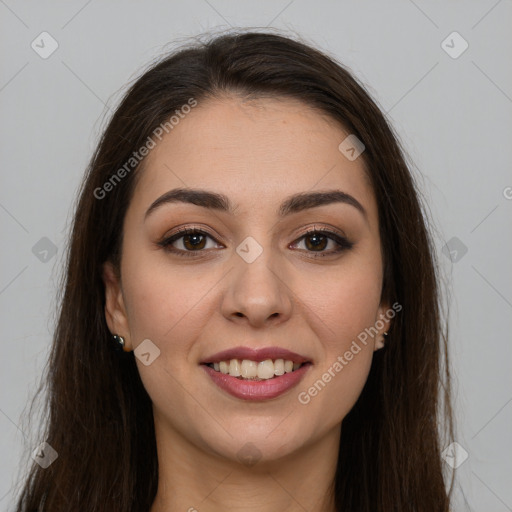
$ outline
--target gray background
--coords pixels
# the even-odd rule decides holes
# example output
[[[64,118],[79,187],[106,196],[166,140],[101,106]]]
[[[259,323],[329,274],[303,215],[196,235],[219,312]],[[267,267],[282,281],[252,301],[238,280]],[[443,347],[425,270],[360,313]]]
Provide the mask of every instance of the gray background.
[[[503,512],[512,510],[511,463],[512,386],[510,377],[512,316],[511,225],[512,199],[512,122],[512,70],[511,1],[312,1],[300,0],[237,2],[233,0],[155,1],[31,1],[0,0],[0,109],[1,172],[0,207],[2,262],[0,269],[1,346],[0,419],[0,510],[12,510],[12,485],[28,452],[42,440],[31,439],[31,432],[21,421],[23,411],[36,386],[50,346],[59,273],[62,266],[63,248],[77,186],[97,140],[104,119],[120,98],[120,90],[171,42],[214,28],[271,26],[299,33],[308,41],[331,53],[352,69],[366,85],[397,130],[411,158],[434,221],[437,250],[450,292],[451,351],[456,398],[458,429],[457,441],[470,456],[458,467],[455,511]],[[467,50],[455,59],[440,44],[455,30],[470,44]],[[47,31],[58,43],[58,49],[45,60],[30,47],[33,40],[41,46],[40,32]],[[452,54],[462,49],[460,39],[447,39]],[[453,257],[442,250],[447,242]]]

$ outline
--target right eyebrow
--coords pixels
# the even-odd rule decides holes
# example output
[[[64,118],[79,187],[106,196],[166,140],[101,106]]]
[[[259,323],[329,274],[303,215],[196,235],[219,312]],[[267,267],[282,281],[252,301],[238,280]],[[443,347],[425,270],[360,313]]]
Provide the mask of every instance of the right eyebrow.
[[[176,188],[165,193],[154,201],[145,213],[145,218],[157,209],[165,204],[174,203],[187,203],[192,204],[206,208],[220,211],[224,211],[233,214],[234,208],[229,199],[223,194],[196,189],[192,189]]]

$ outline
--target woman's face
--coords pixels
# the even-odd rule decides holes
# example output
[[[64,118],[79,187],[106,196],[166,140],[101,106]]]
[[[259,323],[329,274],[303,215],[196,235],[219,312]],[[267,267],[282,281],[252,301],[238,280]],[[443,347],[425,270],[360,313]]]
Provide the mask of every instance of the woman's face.
[[[152,401],[157,428],[205,452],[235,460],[253,449],[264,459],[273,460],[320,441],[325,435],[339,435],[340,423],[354,405],[366,381],[374,350],[378,349],[388,322],[382,320],[388,306],[380,303],[383,273],[376,201],[364,171],[362,158],[348,159],[337,147],[350,133],[295,99],[265,99],[245,103],[236,97],[200,103],[165,136],[147,156],[125,218],[120,283],[116,279],[110,265],[106,264],[104,277],[107,288],[106,316],[111,332],[124,336],[129,349],[136,349],[136,362],[144,385]],[[183,194],[173,201],[169,194],[176,188],[224,196],[224,202],[205,197],[202,205]],[[236,376],[241,370],[247,377],[258,371],[263,380],[247,380]],[[286,360],[305,364],[292,373]],[[379,333],[372,336],[366,330],[377,325]],[[184,228],[201,233],[177,233]],[[233,349],[233,353],[215,355]]]

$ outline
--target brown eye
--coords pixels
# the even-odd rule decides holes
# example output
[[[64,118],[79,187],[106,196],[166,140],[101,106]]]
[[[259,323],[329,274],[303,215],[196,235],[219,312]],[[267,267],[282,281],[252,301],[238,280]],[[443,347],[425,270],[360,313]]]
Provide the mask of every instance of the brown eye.
[[[216,242],[209,234],[201,230],[189,228],[185,228],[157,243],[166,250],[181,256],[195,256],[195,253],[200,254],[205,249],[209,239]],[[218,247],[218,244],[214,243],[212,248]]]
[[[321,257],[336,254],[352,248],[354,244],[344,237],[336,233],[326,230],[321,230],[315,229],[304,234],[294,245],[299,245],[302,240],[304,240],[305,250],[310,253],[318,253],[313,256],[315,257]],[[334,248],[330,250],[325,250],[328,246],[330,241],[334,244]]]
[[[326,249],[325,248],[327,245],[329,238],[325,236],[318,233],[313,233],[313,234],[305,236],[306,244],[307,248],[314,251]]]
[[[187,249],[194,250],[203,249],[206,244],[206,237],[201,234],[196,233],[194,234],[190,234],[183,236],[183,244]]]

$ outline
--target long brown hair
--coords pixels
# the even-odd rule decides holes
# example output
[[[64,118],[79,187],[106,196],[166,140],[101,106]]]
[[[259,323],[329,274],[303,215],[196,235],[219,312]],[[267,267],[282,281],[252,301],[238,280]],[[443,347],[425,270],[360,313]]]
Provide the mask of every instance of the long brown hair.
[[[383,300],[403,306],[395,318],[384,348],[374,354],[371,370],[362,394],[343,422],[338,463],[333,488],[337,510],[360,512],[448,512],[453,480],[447,492],[442,457],[443,435],[454,440],[447,338],[433,244],[426,226],[425,213],[397,136],[363,86],[335,59],[303,42],[268,31],[235,31],[183,46],[150,66],[130,87],[109,122],[91,160],[79,194],[66,261],[56,329],[45,376],[46,412],[43,437],[58,453],[58,459],[45,470],[33,463],[17,501],[17,512],[52,511],[148,511],[157,492],[158,466],[151,401],[143,386],[132,353],[115,352],[104,314],[105,296],[101,264],[109,260],[119,265],[123,220],[135,186],[138,166],[126,173],[99,199],[98,191],[122,168],[155,130],[193,97],[197,102],[229,93],[244,97],[273,96],[295,98],[335,120],[365,144],[363,157],[377,202],[384,264]]]

